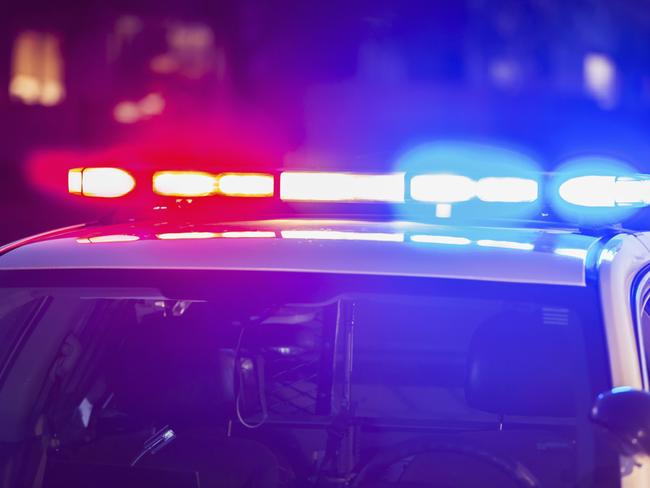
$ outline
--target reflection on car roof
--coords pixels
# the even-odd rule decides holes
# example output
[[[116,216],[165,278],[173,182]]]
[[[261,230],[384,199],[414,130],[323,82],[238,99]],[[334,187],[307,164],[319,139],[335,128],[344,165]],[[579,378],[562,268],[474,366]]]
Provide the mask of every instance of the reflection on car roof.
[[[0,269],[66,269],[87,268],[259,270],[436,277],[496,281],[559,284],[582,286],[585,282],[585,264],[588,253],[599,238],[563,229],[528,229],[446,226],[404,222],[378,222],[342,220],[283,219],[208,224],[135,223],[82,227],[29,241],[0,256]]]

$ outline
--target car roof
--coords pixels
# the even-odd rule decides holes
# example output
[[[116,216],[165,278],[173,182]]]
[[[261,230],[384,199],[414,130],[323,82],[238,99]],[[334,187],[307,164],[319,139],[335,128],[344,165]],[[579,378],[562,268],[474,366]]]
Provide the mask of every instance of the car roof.
[[[145,222],[75,227],[29,239],[0,255],[0,270],[77,269],[201,269],[283,271],[414,276],[582,286],[585,282],[587,256],[599,238],[567,229],[543,229],[445,226],[405,222],[382,222],[351,220],[293,219],[274,219],[210,224]]]
[[[273,219],[223,223],[184,223],[142,222],[74,227],[44,234],[7,248],[0,256],[0,270],[87,269],[188,269],[281,271],[431,277],[580,286],[585,285],[586,262],[599,237],[567,229],[546,229],[445,226],[407,222],[380,222],[353,220],[295,219]]]

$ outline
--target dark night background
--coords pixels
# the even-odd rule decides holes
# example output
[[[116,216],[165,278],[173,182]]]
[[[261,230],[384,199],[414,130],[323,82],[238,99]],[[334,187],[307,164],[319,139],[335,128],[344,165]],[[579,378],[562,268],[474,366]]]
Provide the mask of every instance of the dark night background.
[[[115,162],[122,158],[145,163],[207,161],[214,163],[244,161],[260,168],[337,166],[348,168],[384,170],[413,145],[437,139],[488,141],[529,152],[547,170],[569,157],[590,153],[609,155],[626,160],[640,171],[650,171],[650,1],[563,0],[349,1],[198,1],[194,0],[86,2],[56,1],[6,2],[0,9],[0,244],[52,227],[69,224],[91,217],[92,212],[65,194],[65,169],[86,162]]]

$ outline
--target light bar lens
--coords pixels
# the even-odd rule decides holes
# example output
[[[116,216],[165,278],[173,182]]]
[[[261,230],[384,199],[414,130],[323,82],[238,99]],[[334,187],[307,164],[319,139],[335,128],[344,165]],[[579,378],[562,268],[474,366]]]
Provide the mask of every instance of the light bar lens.
[[[163,171],[153,174],[153,189],[154,193],[164,196],[187,197],[197,197],[213,195],[217,193],[219,184],[218,177],[209,173],[194,171]]]
[[[135,180],[130,173],[123,169],[108,167],[100,168],[77,168],[69,170],[68,175],[68,191],[73,194],[77,194],[90,197],[113,198],[124,196],[133,190],[135,186]]]
[[[342,202],[349,201],[404,202],[404,173],[380,175],[352,174],[346,173],[294,172],[282,172],[280,186],[281,199],[287,201],[337,201]]]
[[[511,177],[489,177],[483,178],[478,181],[476,193],[479,200],[486,202],[521,203],[537,201],[538,196],[538,184],[535,180],[523,178]]]
[[[68,189],[69,193],[74,194],[81,195],[82,191],[82,176],[83,168],[76,168],[74,169],[70,169],[68,173]]]
[[[411,180],[411,195],[414,200],[441,204],[463,202],[476,198],[485,202],[522,203],[537,201],[538,196],[538,184],[535,180],[515,177],[490,177],[482,178],[477,181],[465,176],[450,174],[428,174],[415,176]]]
[[[560,185],[559,190],[560,197],[565,201],[575,205],[587,207],[610,207],[632,205],[647,205],[650,201],[650,180],[622,177],[599,175],[586,175],[569,179]]]
[[[220,194],[229,196],[264,197],[273,195],[274,180],[272,175],[265,174],[227,173],[220,175],[196,171],[163,171],[153,174],[153,190],[157,195],[180,197],[202,197]]]
[[[472,199],[476,194],[476,182],[470,178],[465,176],[449,174],[429,174],[414,176],[411,180],[411,197],[415,200],[424,202],[449,203],[463,202]]]
[[[219,176],[219,192],[224,195],[233,196],[258,197],[268,197],[273,196],[274,190],[274,179],[272,175],[266,174],[249,174],[227,173]]]

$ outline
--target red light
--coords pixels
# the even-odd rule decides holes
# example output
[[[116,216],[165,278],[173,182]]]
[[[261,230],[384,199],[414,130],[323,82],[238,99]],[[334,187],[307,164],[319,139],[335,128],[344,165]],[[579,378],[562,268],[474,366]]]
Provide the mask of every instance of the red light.
[[[77,168],[69,170],[68,175],[68,189],[69,193],[91,197],[110,198],[114,198],[123,196],[131,192],[135,186],[135,180],[131,174],[123,169],[108,167],[100,168]]]

